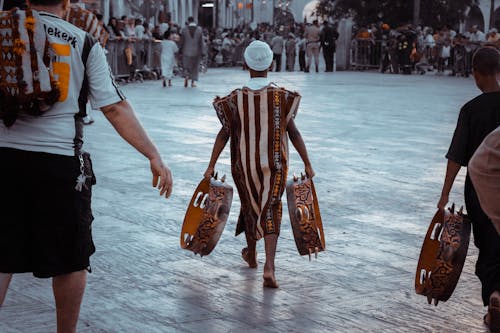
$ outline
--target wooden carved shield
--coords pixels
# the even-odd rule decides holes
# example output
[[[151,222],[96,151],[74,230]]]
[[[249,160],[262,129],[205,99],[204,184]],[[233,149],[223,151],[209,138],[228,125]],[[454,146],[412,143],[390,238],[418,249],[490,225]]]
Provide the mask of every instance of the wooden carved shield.
[[[425,238],[422,247],[416,272],[415,283],[415,289],[417,294],[426,295],[430,305],[433,299],[436,306],[439,301],[447,301],[452,294],[458,282],[466,257],[469,244],[471,229],[471,225],[467,216],[462,213],[462,208],[457,212],[455,212],[455,205],[447,210],[438,210],[430,224]]]
[[[311,254],[315,253],[316,257],[318,252],[324,251],[326,247],[322,222],[315,188],[312,179],[302,175],[300,178],[295,176],[288,182],[286,187],[288,208],[294,237],[298,251],[300,255],[308,255],[311,259]]]
[[[203,179],[199,184],[194,193],[190,202],[184,220],[180,240],[180,244],[183,249],[189,250],[201,256],[208,255],[215,247],[224,229],[230,210],[233,194],[233,190],[231,186],[225,182],[225,176],[217,181],[217,175],[209,179]]]

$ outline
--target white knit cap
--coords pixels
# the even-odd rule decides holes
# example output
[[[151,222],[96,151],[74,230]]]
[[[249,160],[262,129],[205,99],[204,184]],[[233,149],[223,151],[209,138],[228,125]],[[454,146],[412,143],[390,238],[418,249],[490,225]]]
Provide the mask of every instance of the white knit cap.
[[[248,67],[256,71],[262,71],[267,70],[270,66],[273,60],[273,54],[268,44],[261,41],[257,40],[250,43],[245,50],[244,54],[244,58],[246,63]]]

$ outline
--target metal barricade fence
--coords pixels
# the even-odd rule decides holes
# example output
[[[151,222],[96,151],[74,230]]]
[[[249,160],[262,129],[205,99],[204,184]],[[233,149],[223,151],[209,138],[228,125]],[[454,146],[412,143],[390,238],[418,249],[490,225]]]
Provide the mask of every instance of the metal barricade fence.
[[[160,41],[154,40],[146,40],[130,41],[123,39],[110,39],[106,45],[108,63],[115,78],[120,78],[129,77],[133,70],[144,71],[152,71],[158,74],[160,71],[161,45]],[[127,63],[125,51],[126,47],[131,47],[133,57],[132,58],[132,68]]]
[[[379,69],[381,65],[381,61],[383,53],[382,40],[362,39],[354,39],[352,43],[351,52],[351,68],[357,70],[361,70],[371,68]]]
[[[388,64],[394,67],[393,72],[398,74],[404,66],[411,66],[412,70],[415,69],[415,65],[421,60],[433,70],[437,69],[441,57],[442,43],[438,42],[432,47],[423,47],[417,55],[412,59],[413,52],[408,52],[417,46],[413,45],[409,45],[410,49],[405,53],[399,48],[397,40],[377,40],[358,38],[353,40],[351,44],[350,63],[350,67],[355,70],[376,69],[380,69],[384,72]],[[446,61],[446,67],[443,69],[451,71],[451,75],[461,75],[467,77],[471,74],[472,57],[474,53],[479,47],[487,45],[494,47],[500,50],[500,42],[479,42],[461,41],[452,41],[452,47],[450,52],[450,56]]]

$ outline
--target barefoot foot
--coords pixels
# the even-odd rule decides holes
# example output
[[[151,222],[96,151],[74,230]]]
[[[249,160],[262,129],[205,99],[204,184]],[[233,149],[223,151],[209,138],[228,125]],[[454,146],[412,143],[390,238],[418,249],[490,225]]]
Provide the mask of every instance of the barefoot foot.
[[[275,277],[274,271],[275,270],[270,268],[266,265],[264,268],[263,279],[264,279],[263,286],[269,288],[277,288],[279,287],[277,281]]]
[[[278,288],[279,286],[277,283],[276,278],[273,276],[267,276],[267,278],[265,274],[264,273],[263,280],[264,278],[263,287],[272,288]]]
[[[248,248],[243,248],[241,252],[242,257],[248,264],[250,268],[257,268],[258,265],[256,259],[256,253],[253,254],[253,255],[249,253]]]

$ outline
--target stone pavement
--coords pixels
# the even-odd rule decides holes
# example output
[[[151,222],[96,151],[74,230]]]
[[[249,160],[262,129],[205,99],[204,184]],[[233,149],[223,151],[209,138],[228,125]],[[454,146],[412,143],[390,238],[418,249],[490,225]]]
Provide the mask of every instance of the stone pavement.
[[[311,262],[297,253],[285,207],[277,261],[278,290],[262,289],[263,244],[259,241],[259,267],[255,270],[247,268],[239,256],[245,237],[233,237],[239,207],[238,196],[234,198],[230,217],[218,246],[211,255],[202,258],[179,248],[180,229],[188,202],[208,163],[214,138],[220,127],[210,102],[216,94],[223,95],[247,80],[247,73],[237,69],[212,69],[201,78],[198,88],[183,88],[181,80],[175,79],[173,88],[162,88],[160,80],[127,85],[122,88],[137,110],[138,115],[168,162],[174,174],[175,188],[171,200],[163,199],[152,189],[148,162],[119,138],[98,111],[93,113],[96,122],[86,128],[87,148],[92,154],[98,182],[94,189],[94,235],[97,251],[92,258],[92,267],[80,317],[79,332],[436,332],[486,332],[481,319],[485,312],[480,297],[480,285],[473,273],[477,252],[472,244],[459,284],[450,300],[435,307],[414,292],[414,275],[421,244],[439,196],[446,163],[444,157],[454,129],[460,106],[479,93],[472,79],[431,76],[410,76],[355,72],[321,73],[270,73],[271,77],[279,84],[301,92],[303,97],[296,121],[306,143],[317,175],[315,179],[327,240],[327,251]],[[54,307],[49,280],[33,279],[30,274],[15,275],[0,315],[0,332],[55,332]],[[234,184],[230,176],[229,151],[227,146],[217,165],[220,174],[227,173],[229,183]],[[463,171],[451,195],[451,200],[463,204]],[[300,172],[303,166],[292,147],[290,172]]]

